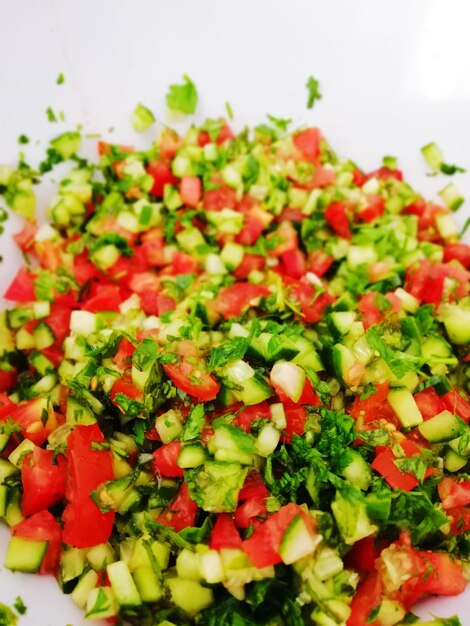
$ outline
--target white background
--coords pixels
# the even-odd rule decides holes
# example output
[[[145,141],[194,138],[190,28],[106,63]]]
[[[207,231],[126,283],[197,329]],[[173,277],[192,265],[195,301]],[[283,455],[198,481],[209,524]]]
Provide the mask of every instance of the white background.
[[[384,154],[396,155],[407,179],[419,190],[431,198],[448,180],[427,177],[425,164],[418,149],[433,140],[443,149],[447,162],[470,167],[470,36],[470,3],[465,0],[341,0],[239,0],[230,3],[217,0],[0,0],[0,162],[15,163],[19,150],[16,137],[23,132],[32,139],[25,149],[27,160],[36,165],[52,137],[81,123],[86,132],[104,132],[114,126],[111,136],[120,143],[137,142],[129,121],[136,102],[143,102],[155,112],[160,124],[171,123],[165,113],[164,95],[170,83],[179,82],[182,73],[188,73],[199,89],[198,121],[225,114],[225,102],[229,101],[235,114],[234,128],[263,121],[266,113],[292,118],[296,124],[318,124],[339,154],[348,155],[366,170],[378,167]],[[30,609],[20,626],[79,626],[84,622],[68,598],[62,597],[53,580],[11,574],[0,566],[0,601],[11,603],[19,593]],[[0,293],[21,261],[7,234],[0,238],[0,252],[6,259],[0,267]],[[431,604],[437,614],[459,613],[464,626],[470,625],[464,597]],[[323,99],[308,112],[305,83],[311,73],[320,80]],[[45,112],[48,106],[65,113],[66,123],[49,124]],[[470,198],[470,174],[455,177],[456,184]],[[0,532],[0,554],[4,555],[7,531]],[[63,71],[66,83],[56,86],[56,78]],[[460,212],[459,221],[469,214],[468,203]],[[11,219],[9,230],[18,230],[19,221]],[[144,134],[151,141],[156,127]]]

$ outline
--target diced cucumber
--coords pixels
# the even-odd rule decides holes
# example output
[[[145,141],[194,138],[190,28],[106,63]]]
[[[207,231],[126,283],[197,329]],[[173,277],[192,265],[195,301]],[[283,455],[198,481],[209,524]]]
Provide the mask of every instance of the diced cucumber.
[[[79,577],[84,571],[86,567],[86,563],[87,549],[72,548],[62,552],[60,558],[60,567],[61,581],[64,583]]]
[[[33,331],[35,346],[38,350],[42,350],[49,347],[53,345],[56,340],[56,338],[50,326],[46,322],[42,321],[37,324]]]
[[[6,478],[18,472],[18,468],[15,464],[4,458],[0,458],[0,484],[3,484]]]
[[[72,333],[82,336],[88,336],[98,330],[98,319],[95,313],[82,310],[74,310],[71,315],[70,322],[70,329]]]
[[[242,245],[232,242],[227,242],[224,246],[222,250],[220,255],[223,262],[228,270],[232,271],[238,267],[242,261],[244,256],[244,248]]]
[[[461,193],[458,189],[454,183],[449,183],[440,191],[438,193],[441,198],[446,206],[452,211],[457,211],[464,202],[465,200]]]
[[[330,330],[337,340],[340,340],[341,338],[349,333],[356,318],[356,313],[351,311],[338,311],[330,313],[327,319],[328,326]]]
[[[79,608],[84,609],[87,604],[87,600],[90,593],[97,585],[98,581],[98,574],[93,570],[89,570],[80,577],[80,579],[71,594],[72,598]]]
[[[382,597],[379,610],[377,616],[377,622],[382,626],[394,626],[400,624],[406,615],[406,611],[402,605],[397,601]]]
[[[355,357],[354,353],[342,344],[338,343],[333,346],[332,353],[332,361],[336,374],[346,385],[350,385],[354,387],[360,385],[364,370],[364,365]]]
[[[274,403],[270,405],[271,420],[279,431],[285,430],[287,423],[284,406],[282,403]]]
[[[347,448],[344,452],[344,458],[342,474],[353,486],[364,491],[368,489],[370,485],[372,477],[370,466],[360,454],[354,450]]]
[[[133,127],[136,132],[143,132],[148,128],[155,122],[155,118],[152,112],[147,107],[140,103],[136,107],[132,115],[131,121]]]
[[[203,580],[209,584],[213,584],[221,582],[225,579],[224,571],[221,559],[219,553],[215,550],[208,550],[198,555],[200,572]]]
[[[114,617],[119,614],[119,609],[114,592],[111,587],[96,587],[91,590],[87,598],[85,618],[92,620],[97,619],[102,620]]]
[[[106,569],[113,592],[119,605],[123,607],[133,607],[142,605],[142,601],[127,564],[123,561],[117,561],[108,565]]]
[[[163,587],[159,578],[152,568],[153,567],[143,565],[138,567],[132,572],[132,576],[141,599],[145,602],[157,602],[163,597]]]
[[[197,443],[193,444],[185,445],[182,449],[179,455],[177,462],[178,466],[185,469],[194,468],[204,464],[206,457],[205,451],[203,446]]]
[[[6,517],[5,516],[7,511],[8,495],[8,489],[6,485],[1,484],[0,487],[0,518]]]
[[[444,454],[444,466],[447,471],[451,472],[455,472],[459,471],[468,464],[468,458],[463,457],[458,454],[451,448],[447,448]]]
[[[270,377],[273,386],[277,389],[281,389],[283,393],[289,397],[294,403],[298,402],[302,394],[305,384],[306,378],[305,371],[293,362],[284,362],[276,362],[271,370]]]
[[[456,438],[462,432],[464,425],[457,416],[446,410],[445,410],[440,413],[418,425],[418,429],[425,439],[432,443],[446,442]]]
[[[365,502],[356,501],[352,501],[346,496],[337,491],[331,507],[341,535],[346,544],[352,545],[358,541],[377,532],[377,526],[371,522],[368,516]]]
[[[17,331],[15,340],[16,346],[19,350],[30,350],[36,347],[34,338],[33,334],[29,333],[25,328],[21,328]]]
[[[12,571],[17,571],[22,572],[33,573],[38,571],[40,567],[47,550],[48,545],[48,541],[38,541],[18,536],[13,536],[8,545],[5,561],[5,566]]]
[[[439,171],[444,159],[443,155],[437,144],[433,142],[426,145],[421,148],[421,152],[426,161],[431,169],[435,172]]]
[[[234,390],[234,394],[237,399],[246,405],[250,405],[257,404],[267,399],[273,395],[273,390],[265,378],[258,374],[255,374],[254,376],[244,381],[241,385],[241,389]]]
[[[214,603],[214,596],[212,590],[202,585],[195,581],[183,580],[179,578],[167,578],[166,583],[170,590],[172,602],[191,617]]]
[[[284,563],[289,565],[308,555],[312,554],[321,541],[323,536],[316,534],[312,534],[307,525],[302,515],[299,514],[291,521],[284,534],[280,544],[279,553]]]
[[[465,308],[462,306],[451,304],[445,304],[440,307],[439,316],[445,327],[448,336],[451,342],[458,345],[467,345],[470,341],[470,308]]]
[[[181,414],[173,409],[171,409],[156,418],[155,427],[163,444],[167,444],[178,437],[182,430]]]
[[[322,582],[334,576],[343,570],[344,566],[343,561],[336,551],[327,546],[325,546],[318,550],[315,556],[315,573]]]
[[[91,567],[96,571],[103,570],[108,564],[113,562],[116,560],[113,548],[109,543],[102,543],[104,544],[99,544],[87,550],[86,558]]]
[[[32,441],[28,439],[24,439],[10,454],[8,458],[9,462],[18,468],[20,468],[23,460],[25,456],[34,451],[37,447]]]
[[[82,404],[72,397],[67,397],[66,422],[72,426],[80,424],[83,425],[90,425],[96,423],[96,419],[92,411],[89,407]]]
[[[452,214],[437,214],[435,218],[436,226],[439,234],[443,239],[447,239],[458,235],[458,230],[457,225]]]
[[[79,151],[81,143],[81,136],[79,132],[73,131],[68,131],[51,140],[50,144],[53,149],[65,160],[69,159]]]
[[[387,398],[393,409],[397,415],[401,423],[404,428],[410,428],[421,424],[423,421],[422,415],[410,390],[405,387],[397,387],[389,390]]]
[[[199,554],[191,550],[184,548],[178,555],[176,561],[176,570],[179,577],[185,580],[190,580],[199,582],[203,580],[200,565]]]

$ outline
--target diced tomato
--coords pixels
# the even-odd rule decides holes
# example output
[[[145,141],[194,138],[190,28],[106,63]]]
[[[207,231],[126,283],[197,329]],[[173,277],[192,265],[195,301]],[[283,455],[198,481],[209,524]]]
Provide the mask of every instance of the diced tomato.
[[[174,253],[172,258],[170,270],[172,275],[186,274],[191,273],[198,273],[198,263],[196,259],[188,254],[184,253],[178,251]]]
[[[152,228],[142,235],[142,243],[140,248],[147,265],[151,267],[160,267],[166,265],[165,257],[163,249],[165,244],[164,237],[162,230],[158,228]]]
[[[262,297],[268,297],[271,293],[267,287],[262,285],[256,285],[249,283],[236,283],[227,287],[223,287],[213,302],[215,310],[219,313],[226,319],[233,317],[237,317],[241,315],[245,308],[251,305],[252,302],[257,300]]]
[[[279,554],[279,549],[284,533],[294,518],[301,515],[309,532],[313,535],[315,532],[312,519],[297,505],[293,503],[289,503],[281,508],[264,522],[257,525],[251,537],[243,542],[242,546],[252,562],[258,568],[262,568],[280,563],[282,560]]]
[[[459,481],[457,478],[449,477],[445,477],[438,486],[438,492],[444,509],[451,509],[457,507],[466,506],[470,504],[470,480],[463,480]]]
[[[220,145],[226,141],[234,138],[234,135],[229,125],[225,122],[220,129],[216,139],[214,140],[217,145]],[[202,147],[209,143],[213,142],[212,141],[211,137],[207,131],[200,131],[198,137],[198,144]]]
[[[466,422],[470,422],[470,401],[467,394],[463,390],[453,389],[445,394],[441,397],[446,409],[462,418]]]
[[[64,353],[57,345],[53,345],[42,349],[42,353],[47,359],[51,361],[54,366],[57,367],[60,365],[64,358]]]
[[[325,218],[327,222],[336,234],[340,237],[350,240],[352,235],[351,235],[349,212],[346,203],[339,201],[335,201],[328,206],[325,211]]]
[[[20,232],[13,235],[14,240],[20,249],[24,252],[28,252],[32,249],[38,228],[36,222],[26,221],[24,224],[23,228]]]
[[[34,275],[23,265],[18,271],[15,277],[5,293],[3,297],[7,300],[17,302],[30,302],[35,300]]]
[[[365,329],[367,329],[374,325],[379,324],[391,313],[398,313],[401,309],[401,301],[394,293],[389,293],[384,296],[378,292],[371,291],[362,296],[358,305],[358,310],[361,312]]]
[[[398,458],[394,453],[391,447],[387,447],[381,451],[377,453],[375,459],[371,465],[372,468],[385,478],[388,484],[393,488],[405,491],[410,491],[416,487],[419,483],[415,475],[410,472],[402,472],[395,462]],[[417,444],[413,441],[405,439],[399,443],[404,453],[407,458],[417,457],[421,455],[421,451]],[[425,473],[425,478],[427,478],[435,472],[434,468],[428,467]]]
[[[34,246],[34,250],[39,260],[41,267],[49,270],[56,273],[56,270],[63,265],[63,252],[61,242],[45,241],[43,242],[35,242]]]
[[[100,276],[99,272],[95,265],[89,260],[89,254],[87,250],[85,250],[74,258],[73,274],[75,279],[80,286],[82,286],[86,283]]]
[[[444,261],[449,262],[453,260],[458,260],[465,269],[470,269],[470,245],[463,243],[458,243],[456,244],[448,245],[444,247]]]
[[[195,526],[195,522],[198,506],[190,497],[187,484],[182,481],[178,494],[170,504],[167,510],[156,518],[156,521],[161,524],[172,527],[177,532],[189,527]]]
[[[114,405],[119,407],[119,403],[116,401],[116,397],[118,394],[122,394],[133,400],[140,402],[143,402],[144,396],[144,392],[130,381],[129,379],[118,379],[114,384],[111,390],[110,397],[111,400]]]
[[[459,298],[463,297],[468,293],[469,273],[457,264],[450,263],[446,264],[439,263],[433,264],[428,259],[422,259],[416,264],[408,269],[406,273],[406,289],[421,302],[432,304],[439,306],[442,300],[445,281],[446,278],[452,278],[456,281],[455,296]]]
[[[123,300],[118,286],[108,285],[99,285],[96,290],[96,295],[95,295],[84,302],[83,306],[83,310],[95,313],[102,311],[112,311],[119,312],[119,307]]]
[[[220,387],[218,383],[211,374],[205,372],[203,362],[201,361],[195,361],[194,356],[189,359],[184,358],[178,362],[173,364],[164,364],[163,367],[166,373],[178,389],[200,400],[207,401],[215,399],[219,391]]]
[[[371,222],[382,216],[385,210],[385,201],[383,196],[373,196],[368,199],[367,206],[359,210],[357,214],[360,219],[365,222]]]
[[[296,251],[298,248],[298,237],[295,229],[290,222],[281,222],[277,230],[269,234],[267,237],[268,242],[276,243],[275,245],[269,249],[269,256],[280,257],[289,252]]]
[[[259,255],[245,254],[241,262],[238,266],[234,271],[233,274],[238,281],[244,281],[252,271],[260,271],[264,269],[265,263],[265,257]]]
[[[235,209],[237,204],[237,200],[235,191],[229,187],[221,185],[216,189],[210,189],[205,191],[203,195],[203,206],[208,211],[219,211],[225,208]]]
[[[10,401],[10,400],[6,394],[0,392],[0,422],[4,422],[7,418],[11,416],[12,411],[14,410],[17,405]]]
[[[321,320],[323,313],[327,306],[333,302],[335,298],[325,291],[319,291],[314,287],[306,283],[285,278],[284,281],[289,287],[290,295],[299,303],[303,320],[306,322],[314,323]]]
[[[379,180],[392,180],[403,181],[403,175],[401,171],[397,169],[393,169],[386,167],[380,167],[380,168],[371,172],[367,175],[367,179],[375,178]]]
[[[57,428],[58,424],[57,419],[52,407],[47,410],[47,416],[43,415],[44,406],[44,402],[42,398],[37,398],[27,401],[21,402],[12,409],[9,416],[21,426],[23,436],[29,439],[38,446],[42,445],[49,435],[52,432]]]
[[[259,496],[253,496],[250,498],[246,499],[244,503],[237,508],[234,514],[235,525],[239,528],[247,528],[252,524],[254,520],[265,516],[267,512],[265,500],[265,497]]]
[[[47,541],[48,545],[47,550],[40,567],[39,574],[51,574],[55,575],[58,571],[61,551],[62,531],[61,527],[49,511],[43,510],[35,514],[12,527],[11,530],[13,536],[23,537],[37,541]]]
[[[362,574],[375,572],[375,562],[380,553],[375,544],[375,538],[371,536],[362,539],[355,543],[347,554],[346,559],[346,566],[355,570]]]
[[[353,184],[358,187],[362,187],[367,181],[367,175],[358,169],[354,169],[356,170],[353,170]]]
[[[463,506],[458,506],[453,508],[447,509],[446,514],[452,519],[451,528],[451,532],[458,535],[462,534],[470,530],[470,508]]]
[[[286,221],[293,222],[300,222],[309,217],[302,213],[302,210],[298,208],[286,207],[278,217],[277,220],[280,222]]]
[[[302,393],[299,400],[298,404],[305,405],[317,406],[321,406],[321,401],[319,397],[316,393],[310,381],[306,379]]]
[[[291,443],[294,434],[300,436],[304,434],[307,415],[306,409],[301,405],[290,404],[284,403],[284,408],[287,425],[282,435],[281,440],[287,443]]]
[[[320,165],[315,166],[315,171],[312,177],[305,186],[305,188],[310,189],[323,188],[328,186],[334,184],[335,180],[335,173],[334,169],[327,168]]]
[[[322,137],[318,128],[310,128],[293,135],[293,141],[296,147],[302,155],[304,159],[314,164],[317,164],[320,153],[320,144]]]
[[[44,320],[50,327],[55,337],[54,345],[58,347],[62,346],[64,340],[68,335],[70,331],[70,326],[71,310],[67,307],[54,304],[51,308],[51,313]]]
[[[8,392],[16,385],[17,379],[17,372],[15,367],[10,370],[0,369],[0,393]]]
[[[356,419],[362,418],[366,424],[375,420],[376,420],[379,409],[386,400],[389,390],[389,383],[375,383],[375,392],[367,398],[361,399],[360,395],[355,396],[354,401],[348,413]]]
[[[416,402],[424,420],[429,419],[442,412],[446,407],[444,400],[439,396],[434,387],[430,387],[414,395],[414,398]]]
[[[243,502],[243,501],[253,497],[259,497],[266,498],[269,494],[268,490],[266,486],[262,477],[258,471],[253,470],[248,473],[243,486],[239,493],[238,498],[239,502]]]
[[[159,197],[163,197],[165,184],[175,185],[178,183],[178,179],[173,174],[170,167],[167,163],[160,161],[154,161],[148,165],[147,170],[148,174],[153,177],[154,183],[149,193],[154,196]]]
[[[315,274],[319,277],[322,277],[328,270],[331,266],[335,259],[322,250],[315,250],[309,253],[307,264],[307,269]]]
[[[306,274],[307,265],[305,255],[301,250],[295,249],[286,252],[281,255],[281,258],[283,265],[284,270],[287,275],[293,278],[298,279],[302,278]]]
[[[164,160],[169,160],[173,159],[177,152],[182,146],[184,142],[182,137],[178,135],[178,133],[172,129],[166,127],[161,134],[160,138],[160,142],[159,149],[160,157]]]
[[[116,364],[119,369],[126,369],[132,366],[132,356],[136,348],[128,339],[124,338],[120,342],[118,350],[112,360]]]
[[[90,547],[107,541],[113,529],[115,515],[114,511],[102,513],[90,495],[97,487],[110,480],[114,479],[112,456],[108,450],[97,450],[93,448],[93,444],[104,442],[104,437],[98,425],[94,424],[88,426],[80,425],[75,427],[68,438],[67,460],[68,464],[68,480],[66,490],[66,495],[68,502],[62,516],[64,522],[63,541],[68,544],[78,548]]]
[[[251,426],[254,421],[258,419],[268,419],[272,416],[267,401],[262,402],[254,405],[246,406],[239,412],[234,422],[235,425],[241,428],[246,432],[250,432]]]
[[[242,229],[235,237],[236,242],[246,246],[250,246],[254,245],[265,229],[268,223],[264,215],[264,211],[258,207],[254,207],[254,208],[246,212]]]
[[[163,445],[155,451],[153,453],[154,461],[153,459],[152,469],[154,474],[169,477],[179,478],[184,476],[184,470],[177,465],[177,461],[181,450],[181,444],[179,440],[175,440],[171,442]]]
[[[439,232],[436,226],[436,216],[447,213],[449,209],[430,203],[426,203],[420,198],[419,200],[407,206],[403,211],[404,214],[410,214],[418,216],[418,239],[424,241],[440,242],[441,238]]]
[[[197,206],[202,196],[202,190],[201,181],[198,177],[194,176],[183,176],[181,180],[180,189],[180,193],[183,204],[189,207],[194,208]]]
[[[381,603],[382,585],[382,581],[377,573],[371,572],[366,579],[361,582],[356,590],[350,606],[351,613],[346,623],[349,626],[380,626],[380,622],[377,620],[370,621],[370,617],[373,612]]]
[[[61,501],[65,497],[66,479],[66,458],[62,455],[58,455],[54,460],[54,452],[36,447],[23,461],[21,467],[21,476],[23,488],[22,505],[22,512],[24,516],[29,516],[42,510],[47,509]]]
[[[242,544],[242,540],[236,527],[235,523],[231,514],[225,513],[220,513],[217,517],[209,542],[209,546],[211,549],[220,550],[226,548],[240,548]]]

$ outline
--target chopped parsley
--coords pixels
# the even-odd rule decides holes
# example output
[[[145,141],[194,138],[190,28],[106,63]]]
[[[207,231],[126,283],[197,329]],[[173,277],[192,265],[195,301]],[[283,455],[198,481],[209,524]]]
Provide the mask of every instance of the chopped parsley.
[[[322,96],[319,90],[319,81],[311,75],[308,79],[306,86],[308,91],[307,108],[312,109],[316,101],[322,98]]]
[[[194,114],[198,100],[198,95],[196,87],[190,78],[185,74],[183,77],[184,83],[170,85],[169,90],[166,96],[167,107],[173,111],[188,114]]]

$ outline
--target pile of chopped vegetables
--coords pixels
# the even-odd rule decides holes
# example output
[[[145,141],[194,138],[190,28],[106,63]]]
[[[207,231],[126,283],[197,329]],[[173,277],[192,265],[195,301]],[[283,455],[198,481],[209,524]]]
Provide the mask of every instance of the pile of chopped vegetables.
[[[463,201],[452,183],[442,192],[443,206],[425,200],[408,185],[390,156],[378,170],[365,174],[351,161],[338,157],[316,127],[288,133],[285,119],[272,121],[235,136],[225,120],[211,120],[181,136],[167,128],[147,151],[99,141],[96,164],[78,157],[81,135],[72,131],[54,139],[38,173],[22,162],[17,170],[0,167],[0,189],[10,207],[27,218],[23,230],[14,237],[26,260],[3,297],[14,305],[0,313],[0,515],[12,530],[5,565],[15,571],[52,574],[89,618],[162,626],[182,625],[389,626],[414,622],[411,609],[422,596],[461,594],[470,576],[470,427],[470,355],[469,246],[460,242],[452,213]],[[70,169],[48,206],[49,223],[38,226],[34,218],[34,184],[58,162],[70,161]],[[133,121],[140,131],[153,121],[141,104]],[[424,151],[437,170],[442,164],[434,143]],[[458,618],[431,622],[456,626]]]

